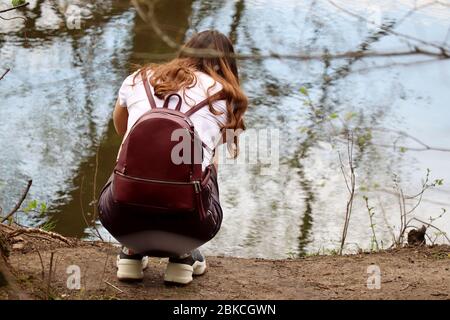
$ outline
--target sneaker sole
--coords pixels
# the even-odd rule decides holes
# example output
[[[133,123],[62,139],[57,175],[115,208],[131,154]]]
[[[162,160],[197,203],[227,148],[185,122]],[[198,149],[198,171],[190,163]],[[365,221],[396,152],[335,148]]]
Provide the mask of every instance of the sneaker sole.
[[[120,281],[127,282],[131,282],[142,281],[144,277],[144,276],[141,270],[141,274],[136,273],[136,269],[135,267],[125,266],[121,266],[119,271],[118,269],[117,274],[117,279]]]
[[[142,264],[136,264],[136,260],[128,259],[118,259],[117,264],[118,269],[117,273],[117,277],[119,281],[129,282],[140,281],[144,278],[143,270],[147,267],[148,263],[148,259],[143,259]]]
[[[182,285],[186,285],[193,281],[193,276],[198,276],[203,275],[206,271],[206,261],[200,262],[201,261],[196,261],[193,266],[188,265],[184,264],[174,263],[168,263],[164,277],[164,282],[167,284]]]

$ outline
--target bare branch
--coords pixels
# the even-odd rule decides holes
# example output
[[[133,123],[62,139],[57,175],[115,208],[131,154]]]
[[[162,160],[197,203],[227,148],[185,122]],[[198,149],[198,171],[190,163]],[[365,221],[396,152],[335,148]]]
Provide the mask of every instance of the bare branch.
[[[41,275],[43,281],[45,278],[45,269],[41,253],[40,252],[37,248],[34,248],[34,249],[37,253],[40,261],[41,267]]]
[[[24,17],[19,16],[15,16],[10,18],[5,18],[1,16],[0,17],[1,20],[9,21],[13,20],[20,19],[24,21],[28,20]]]
[[[26,197],[27,196],[32,184],[32,180],[30,180],[29,179],[28,184],[19,201],[13,209],[2,219],[0,223],[4,223],[6,221],[16,213],[20,208],[22,204]]]
[[[441,61],[441,59],[429,58],[431,59],[425,59],[406,62],[395,62],[377,65],[365,67],[363,67],[351,70],[348,72],[355,73],[363,73],[378,70],[386,69],[390,69],[394,67],[408,67],[413,66],[424,65]]]
[[[104,279],[104,283],[110,286],[115,289],[121,293],[125,292],[116,286],[105,280]]]
[[[373,250],[373,246],[375,243],[375,247],[377,251],[379,250],[379,246],[378,241],[376,236],[375,225],[374,220],[373,222],[373,217],[375,214],[374,210],[373,212],[373,207],[370,207],[369,202],[369,200],[367,196],[364,196],[363,198],[365,202],[366,208],[367,209],[369,218],[370,226],[372,233],[371,246],[371,250]]]
[[[93,183],[93,209],[94,213],[92,221],[94,230],[95,230],[96,234],[101,241],[104,241],[103,236],[102,238],[101,234],[96,225],[96,221],[98,217],[98,206],[97,208],[98,202],[98,198],[96,194],[97,186],[97,179],[99,163],[99,154],[100,144],[97,148],[96,152],[95,165],[95,169]]]
[[[132,0],[132,3],[140,17],[148,24],[149,24],[158,37],[170,47],[174,49],[179,49],[181,46],[170,38],[160,27],[154,12],[154,6],[157,1],[148,1],[148,10],[146,14],[139,4],[137,0]]]
[[[81,180],[80,189],[80,202],[81,214],[87,228],[91,228],[91,224],[88,219],[84,210],[83,193],[83,189],[85,177],[83,176]],[[95,232],[94,236],[98,237],[101,241],[104,241],[102,236],[95,224],[96,216],[95,210],[93,220],[92,219],[93,224],[93,228]],[[94,196],[94,211],[97,201]],[[94,193],[95,195],[95,185],[94,187]],[[96,183],[96,179],[95,181],[94,185]]]
[[[379,195],[378,194],[377,199],[379,204],[380,210],[381,210],[384,222],[388,229],[390,233],[392,239],[395,244],[396,240],[396,239],[394,231],[392,226],[389,224],[387,216],[387,213],[384,207]]]
[[[52,276],[52,273],[54,257],[55,252],[53,251],[52,250],[50,257],[50,261],[49,272],[47,282],[47,293],[46,291],[47,299],[51,298],[50,297],[51,283]]]
[[[382,30],[393,35],[422,44],[422,45],[429,46],[442,50],[448,54],[448,50],[450,50],[449,48],[430,42],[405,34],[389,29],[383,27],[383,26],[376,23],[372,21],[370,21],[366,18],[358,14],[348,10],[338,5],[334,2],[331,0],[327,0],[328,4],[329,3],[336,8],[345,13],[349,15],[357,18],[378,27]]]
[[[383,128],[383,129],[374,128],[371,130],[376,131],[384,132],[389,131],[397,134],[401,137],[407,138],[412,140],[421,146],[421,148],[413,147],[408,147],[402,146],[405,150],[418,151],[431,151],[450,152],[450,148],[432,146],[424,142],[418,138],[404,131]],[[392,147],[396,148],[396,144],[390,145],[381,144],[377,144],[378,146],[385,147]]]
[[[13,7],[6,9],[0,10],[0,14],[3,13],[4,13],[15,10],[28,6],[31,3],[27,2],[23,4],[18,6]]]
[[[345,170],[343,162],[341,157],[340,152],[338,152],[338,156],[340,164],[340,168],[345,181],[346,186],[349,193],[351,193],[351,190],[348,182],[347,175],[345,172]]]
[[[332,54],[328,52],[308,53],[278,54],[280,53],[254,54],[236,53],[234,54],[230,53],[228,54],[211,49],[197,49],[183,48],[182,52],[193,57],[218,58],[223,57],[229,57],[241,60],[257,60],[268,59],[291,60],[308,61],[317,60],[321,61],[325,58],[331,60],[339,60],[351,58],[380,58],[391,57],[414,56],[429,56],[434,58],[427,62],[444,60],[450,58],[447,54],[442,53],[441,51],[435,52],[423,49],[415,50],[391,51],[353,51],[337,52]],[[136,52],[132,55],[137,58],[146,59],[169,59],[174,57],[173,53],[164,54],[141,52]],[[177,51],[181,51],[181,46]]]
[[[0,82],[10,71],[9,67],[7,70],[6,68],[6,70],[0,77]]]
[[[450,152],[450,149],[448,148],[437,147],[433,147],[427,144],[415,137],[403,131],[394,131],[396,132],[400,135],[404,137],[408,138],[414,141],[420,145],[423,146],[424,149],[429,150],[441,151],[446,152]]]
[[[91,227],[90,226],[90,223],[89,223],[84,210],[83,195],[83,189],[84,181],[85,177],[83,176],[82,175],[80,186],[80,196],[79,194],[81,214],[83,219],[85,223],[87,228]]]
[[[349,224],[351,216],[355,191],[356,178],[355,175],[355,168],[353,162],[353,156],[354,138],[353,133],[349,134],[348,135],[347,147],[348,157],[348,162],[350,174],[350,185],[348,185],[347,179],[344,170],[342,170],[347,186],[349,193],[349,198],[347,202],[345,217],[344,225],[342,233],[341,242],[340,247],[339,254],[342,255],[348,231]],[[339,155],[339,159],[341,163],[341,168],[345,167],[344,166],[341,158]]]
[[[161,29],[154,11],[154,6],[157,1],[150,1],[146,2],[148,9],[146,12],[137,0],[131,0],[134,6],[141,19],[149,25],[154,33],[168,46],[178,52],[189,56],[196,57],[212,58],[229,57],[241,60],[270,59],[298,60],[302,61],[313,60],[325,60],[323,59],[333,60],[353,58],[369,58],[394,57],[419,55],[424,56],[431,56],[437,59],[450,59],[449,52],[443,47],[422,41],[425,45],[433,46],[438,49],[437,52],[416,47],[411,50],[378,52],[360,51],[350,51],[330,54],[329,52],[316,53],[314,54],[309,53],[287,54],[274,53],[260,54],[228,54],[212,49],[197,49],[187,48],[182,46],[176,42]],[[139,56],[146,57],[152,57],[152,54],[139,53]]]
[[[29,235],[38,234],[52,238],[60,241],[70,246],[73,244],[72,241],[54,232],[42,230],[43,229],[31,228],[20,228],[15,231],[9,234],[7,238],[13,238],[19,236],[17,235],[25,234]]]

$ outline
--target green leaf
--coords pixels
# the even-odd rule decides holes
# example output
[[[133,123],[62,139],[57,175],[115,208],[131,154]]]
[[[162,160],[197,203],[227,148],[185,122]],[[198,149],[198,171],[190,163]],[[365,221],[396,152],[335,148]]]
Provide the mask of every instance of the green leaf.
[[[404,153],[408,150],[406,148],[402,146],[402,147],[399,148],[399,151],[402,153]]]
[[[359,146],[364,146],[364,145],[366,142],[366,140],[364,136],[360,136],[359,138],[358,136],[357,142]]]
[[[309,95],[308,90],[304,87],[302,86],[300,89],[300,93],[301,93],[306,96],[308,96]]]
[[[47,211],[47,204],[44,202],[42,202],[40,208],[40,212],[42,215],[46,213]]]
[[[338,118],[338,114],[337,113],[333,113],[329,115],[330,119],[334,119]]]
[[[37,200],[33,200],[29,202],[27,207],[23,210],[25,213],[29,213],[28,212],[36,209],[38,205],[38,204]]]
[[[16,7],[24,4],[27,2],[24,0],[12,0],[11,3],[13,7]]]

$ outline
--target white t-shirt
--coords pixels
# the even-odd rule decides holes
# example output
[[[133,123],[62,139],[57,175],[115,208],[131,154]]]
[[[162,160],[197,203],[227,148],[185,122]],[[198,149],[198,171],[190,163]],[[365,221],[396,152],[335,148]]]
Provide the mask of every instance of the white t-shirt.
[[[129,116],[128,119],[127,130],[124,139],[127,137],[129,131],[138,119],[151,108],[147,96],[142,80],[139,74],[134,81],[135,73],[126,78],[119,91],[119,104],[124,107],[127,107]],[[225,125],[227,118],[226,100],[219,100],[212,103],[214,109],[223,114],[215,115],[209,110],[209,106],[207,105],[192,115],[190,117],[199,136],[204,143],[212,150],[214,149],[220,134],[221,125]],[[207,98],[207,92],[209,87],[213,86],[209,91],[209,97],[222,89],[222,85],[206,74],[201,72],[196,72],[197,82],[195,86],[184,91],[187,100],[182,102],[181,111],[185,112],[195,105]],[[212,163],[212,153],[208,150],[204,148],[204,157],[202,165],[203,169],[207,166]],[[164,101],[154,96],[157,108],[163,107]],[[174,109],[177,103],[177,98],[172,98],[168,107]],[[183,89],[177,93],[184,98]],[[153,93],[153,87],[151,87]]]

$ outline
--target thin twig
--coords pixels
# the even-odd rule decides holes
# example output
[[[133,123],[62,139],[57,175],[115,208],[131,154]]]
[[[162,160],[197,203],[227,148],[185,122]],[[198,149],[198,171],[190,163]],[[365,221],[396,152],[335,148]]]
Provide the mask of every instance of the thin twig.
[[[0,81],[4,79],[3,78],[10,72],[10,70],[8,67],[5,72],[0,76]]]
[[[98,215],[98,206],[97,208],[98,202],[98,198],[96,193],[97,185],[97,181],[99,162],[99,152],[100,146],[98,146],[96,152],[95,163],[95,167],[93,183],[93,206],[94,206],[93,210],[94,212],[92,221],[93,223],[93,227],[95,231],[98,238],[102,241],[104,241],[103,237],[102,237],[100,232],[97,227],[96,222]]]
[[[109,258],[109,253],[107,253],[105,261],[104,266],[102,277],[103,281],[104,280],[107,267],[107,265]]]
[[[90,227],[88,226],[90,225],[84,211],[83,202],[83,189],[84,181],[85,177],[83,175],[81,179],[80,190],[80,207],[82,216],[84,221],[85,221],[86,227]]]
[[[415,56],[424,56],[435,57],[426,62],[428,62],[445,60],[450,58],[440,52],[435,52],[421,49],[417,50],[378,51],[348,51],[332,53],[326,52],[320,52],[312,53],[304,52],[289,54],[269,53],[265,54],[225,53],[210,49],[197,49],[193,50],[185,47],[182,52],[190,56],[196,57],[213,58],[227,57],[234,58],[238,60],[256,60],[269,59],[292,60],[307,61],[318,60],[322,61],[325,57],[330,60],[341,60],[351,58],[381,58],[392,57]],[[163,60],[174,58],[175,53],[160,53],[134,52],[133,57],[140,59]],[[366,71],[366,69],[356,70],[360,72]],[[390,64],[385,67],[390,67],[396,64]],[[417,65],[422,61],[416,61]]]
[[[47,299],[49,299],[50,295],[51,283],[52,273],[53,263],[54,253],[52,250],[50,257],[50,263],[48,276],[47,283]]]
[[[22,195],[19,201],[13,209],[2,219],[0,223],[4,223],[6,221],[17,212],[20,208],[22,204],[26,197],[27,196],[32,184],[32,180],[29,180],[27,186]]]
[[[31,3],[27,2],[26,3],[13,7],[6,9],[0,10],[0,14],[3,13],[4,13],[15,10],[28,6]]]
[[[343,163],[340,153],[339,151],[338,153],[338,157],[339,159],[341,172],[344,178],[347,189],[350,194],[351,192],[351,191],[348,181],[347,176],[344,169],[345,169]]]
[[[340,255],[342,255],[348,231],[349,224],[351,216],[355,191],[356,180],[355,173],[355,168],[353,162],[353,154],[354,140],[353,133],[349,134],[347,144],[348,162],[350,174],[350,183],[348,184],[346,177],[345,171],[342,169],[343,174],[346,181],[347,186],[349,193],[349,198],[347,202],[346,209],[344,225],[341,238],[341,242],[339,252]],[[339,157],[341,164],[341,168],[345,167],[344,166],[340,157]]]
[[[345,13],[349,15],[357,18],[378,27],[382,30],[393,35],[406,39],[417,42],[426,46],[430,46],[438,49],[444,52],[442,53],[446,55],[450,54],[449,53],[447,47],[444,47],[431,42],[428,42],[418,38],[405,34],[389,29],[384,28],[383,26],[378,24],[375,22],[371,21],[364,17],[358,14],[344,8],[338,5],[334,2],[330,0],[327,0],[328,4],[329,3],[336,8]]]
[[[372,207],[370,207],[369,202],[369,200],[367,196],[362,197],[364,198],[369,217],[371,231],[372,231],[371,250],[373,250],[373,245],[375,244],[377,252],[379,250],[379,246],[376,235],[375,226],[373,219],[375,212],[374,212]]]
[[[381,128],[374,128],[371,130],[376,131],[385,132],[387,131],[395,133],[399,135],[399,137],[407,138],[412,140],[421,146],[423,148],[419,148],[401,147],[407,150],[420,151],[426,151],[430,150],[437,151],[446,152],[450,152],[450,148],[432,146],[428,144],[416,137],[404,131],[400,130],[389,129]]]
[[[104,283],[105,283],[115,289],[121,293],[125,292],[116,286],[105,280],[104,279]]]
[[[41,256],[40,252],[36,247],[35,250],[37,252],[40,262],[42,271],[41,269],[41,272],[42,280],[46,279],[45,278],[45,269],[42,256]]]
[[[387,218],[387,214],[382,202],[379,195],[377,195],[377,199],[380,207],[380,209],[382,213],[384,222],[388,229],[391,235],[391,237],[394,243],[395,243],[395,239],[396,239],[394,231],[392,227],[389,223]]]
[[[442,60],[440,59],[431,58],[429,59],[417,60],[406,62],[395,62],[377,65],[373,65],[365,67],[357,68],[350,70],[349,71],[349,72],[354,73],[365,73],[378,70],[387,69],[391,69],[395,67],[408,67],[412,66],[416,67],[416,66],[434,63],[439,62]]]
[[[406,203],[404,194],[402,188],[399,188],[399,195],[400,213],[401,225],[400,232],[398,240],[398,244],[402,244],[404,239],[404,235],[407,227],[406,218]]]

